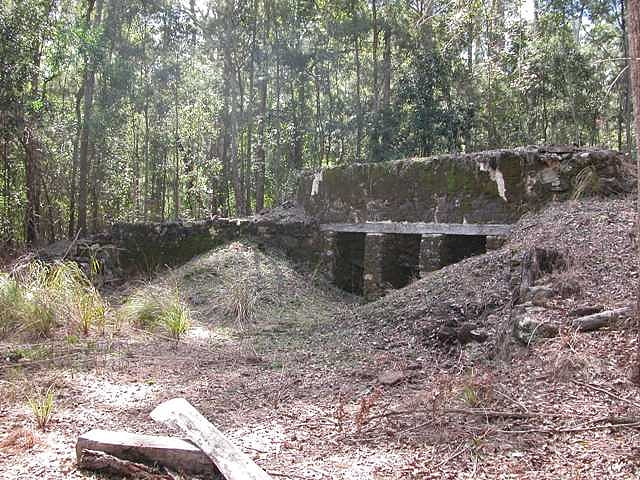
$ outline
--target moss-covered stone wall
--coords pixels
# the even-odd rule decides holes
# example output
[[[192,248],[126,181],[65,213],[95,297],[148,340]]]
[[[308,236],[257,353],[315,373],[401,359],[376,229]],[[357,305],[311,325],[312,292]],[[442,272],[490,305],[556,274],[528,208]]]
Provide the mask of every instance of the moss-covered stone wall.
[[[152,271],[159,267],[177,265],[185,262],[197,255],[208,251],[224,243],[242,238],[250,239],[279,248],[295,259],[310,263],[318,260],[321,248],[317,245],[320,239],[316,226],[308,222],[273,222],[256,219],[234,219],[218,218],[210,220],[197,222],[131,223],[122,223],[113,225],[107,242],[117,245],[120,251],[120,263],[126,270]]]
[[[531,147],[456,155],[450,155],[328,168],[318,172],[307,171],[301,174],[297,194],[297,202],[307,214],[322,223],[353,223],[385,220],[415,222],[463,223],[512,223],[528,210],[534,209],[551,200],[563,200],[576,196],[617,193],[629,188],[622,167],[622,155],[610,150],[585,149],[568,146],[564,147]]]

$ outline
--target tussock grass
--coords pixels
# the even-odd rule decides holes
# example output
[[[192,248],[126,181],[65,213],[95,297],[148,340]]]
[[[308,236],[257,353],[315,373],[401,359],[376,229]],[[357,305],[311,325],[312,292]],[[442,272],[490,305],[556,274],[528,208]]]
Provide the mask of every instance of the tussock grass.
[[[136,328],[152,331],[162,329],[170,336],[175,339],[182,337],[188,330],[191,324],[191,313],[188,307],[181,300],[176,289],[170,290],[161,286],[147,286],[132,295],[120,309],[118,313],[119,320],[128,323]]]
[[[54,393],[53,386],[50,386],[46,391],[33,394],[27,398],[28,403],[36,421],[38,428],[42,430],[45,430],[51,419],[53,414],[55,405],[54,398]]]
[[[255,288],[248,279],[240,279],[232,285],[229,290],[229,295],[227,307],[227,311],[231,314],[234,319],[239,330],[244,330],[252,322],[257,304],[259,298]]]
[[[101,296],[78,265],[72,262],[62,262],[50,264],[35,261],[20,266],[10,273],[0,273],[0,338],[12,336],[42,337],[47,338],[52,336],[57,328],[62,326],[66,327],[67,333],[76,332],[88,335],[94,327],[104,327],[107,307]]]

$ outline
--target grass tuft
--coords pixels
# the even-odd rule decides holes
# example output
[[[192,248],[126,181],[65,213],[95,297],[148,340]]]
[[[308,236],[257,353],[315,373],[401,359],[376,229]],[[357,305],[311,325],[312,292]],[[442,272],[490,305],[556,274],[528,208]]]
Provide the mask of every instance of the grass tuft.
[[[234,283],[229,290],[229,299],[227,307],[228,312],[232,315],[237,325],[239,330],[244,330],[249,323],[253,320],[255,308],[258,298],[258,294],[249,281],[245,279],[241,279]]]
[[[38,428],[44,431],[51,420],[55,407],[53,386],[51,386],[44,392],[27,397],[28,403],[35,418]]]
[[[161,287],[149,287],[134,294],[121,308],[119,312],[120,320],[128,323],[139,329],[153,331],[159,328],[164,329],[168,335],[177,340],[187,332],[191,324],[191,313],[188,307],[181,301],[177,292],[173,292]]]
[[[51,337],[58,326],[66,326],[68,331],[78,331],[87,336],[95,326],[104,326],[106,316],[106,305],[102,298],[78,265],[72,262],[62,262],[50,264],[35,261],[21,266],[10,274],[0,274],[0,339],[12,334],[25,335],[31,337]]]

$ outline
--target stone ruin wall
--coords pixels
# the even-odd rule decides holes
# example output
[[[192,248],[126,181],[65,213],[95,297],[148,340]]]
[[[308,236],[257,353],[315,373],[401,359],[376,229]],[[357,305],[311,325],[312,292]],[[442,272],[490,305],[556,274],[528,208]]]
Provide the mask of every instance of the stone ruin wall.
[[[456,155],[449,155],[327,168],[319,172],[303,172],[298,186],[297,201],[307,214],[322,223],[355,223],[377,221],[501,224],[515,223],[525,212],[536,209],[550,201],[570,199],[577,188],[584,188],[584,195],[619,193],[628,189],[622,166],[622,155],[612,150],[586,149],[569,146],[565,147],[530,147]],[[580,177],[586,185],[581,186]]]
[[[614,151],[569,147],[529,147],[523,148],[327,168],[319,172],[301,172],[299,180],[296,201],[250,218],[236,219],[217,218],[196,222],[115,224],[110,231],[82,243],[83,255],[97,245],[102,245],[101,253],[121,271],[150,271],[165,265],[177,265],[228,241],[246,238],[281,249],[295,260],[321,267],[340,287],[371,299],[377,298],[390,288],[399,288],[420,276],[471,255],[500,247],[500,238],[485,234],[450,235],[437,233],[419,234],[364,232],[341,233],[325,228],[329,224],[368,224],[364,222],[396,222],[401,227],[422,222],[431,225],[513,224],[526,212],[537,209],[553,200],[566,200],[575,196],[606,195],[628,191],[630,186],[624,172],[622,155]]]

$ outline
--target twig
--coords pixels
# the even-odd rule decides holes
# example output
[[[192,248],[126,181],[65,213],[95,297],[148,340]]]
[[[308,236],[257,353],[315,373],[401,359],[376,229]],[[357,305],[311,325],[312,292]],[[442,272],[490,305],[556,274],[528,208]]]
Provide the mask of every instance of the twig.
[[[453,454],[448,457],[436,466],[435,469],[439,469],[440,468],[463,453],[468,447],[466,444],[463,444],[460,449]]]
[[[312,480],[312,477],[309,477],[290,473],[286,473],[270,471],[265,472],[272,476],[280,477],[284,477],[295,478],[303,480]]]
[[[25,362],[19,362],[11,363],[3,365],[0,365],[0,369],[5,369],[17,367],[21,367],[28,366],[45,363],[51,363],[56,361],[62,359],[78,356],[84,353],[88,353],[89,352],[79,351],[81,352],[76,352],[69,354],[44,359]]]
[[[74,246],[78,239],[81,232],[81,231],[79,228],[74,238],[68,247],[61,259],[64,260],[65,260],[67,256],[70,252],[71,250]]]
[[[527,418],[591,418],[591,415],[570,415],[557,413],[537,412],[494,411],[492,410],[474,409],[447,408],[439,410],[425,409],[403,410],[396,410],[373,416],[368,419],[370,421],[379,418],[401,415],[406,415],[424,413],[460,414],[478,416],[490,418],[518,418],[522,419]]]
[[[504,393],[499,390],[496,389],[495,392],[521,408],[526,412],[528,412],[527,406],[520,402],[519,402],[513,398]]]
[[[587,431],[626,428],[633,428],[640,427],[640,422],[636,422],[632,423],[623,423],[604,425],[569,428],[547,429],[512,430],[497,430],[496,433],[513,434],[541,433],[545,434],[568,433],[577,433]]]
[[[577,385],[586,387],[591,389],[605,394],[613,398],[621,401],[635,407],[640,409],[640,405],[632,401],[618,395],[608,390],[589,383],[581,382],[577,380],[572,380],[572,384],[573,383]]]
[[[592,419],[592,423],[596,423],[607,422],[620,425],[629,425],[640,421],[640,417],[620,417],[616,416],[596,417],[594,415],[580,414],[567,414],[548,412],[527,412],[499,411],[475,409],[447,408],[439,410],[417,409],[411,410],[393,411],[371,417],[369,421],[374,419],[399,415],[405,415],[425,413],[459,414],[477,416],[488,418],[534,419],[547,419],[551,418],[560,419]]]
[[[133,331],[145,334],[149,336],[164,340],[170,341],[176,344],[176,345],[181,344],[187,345],[191,348],[204,352],[208,353],[212,353],[213,349],[208,348],[195,344],[188,343],[182,340],[178,339],[155,332],[151,332],[143,329],[139,329],[134,327],[130,327]]]

